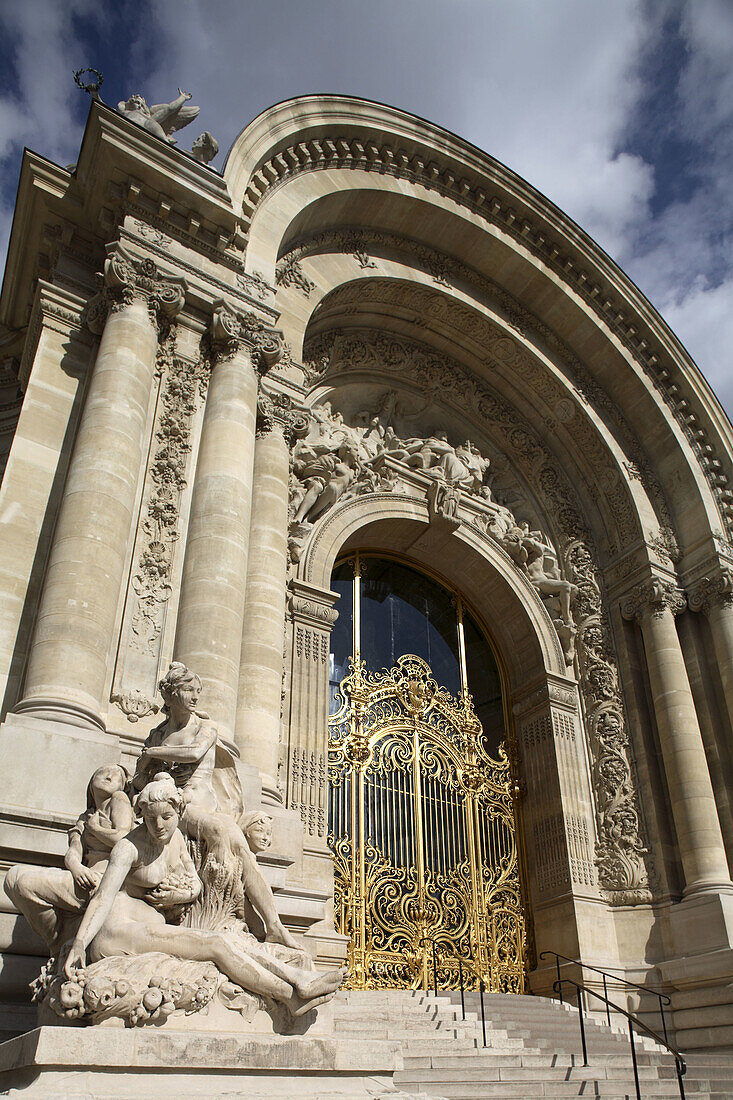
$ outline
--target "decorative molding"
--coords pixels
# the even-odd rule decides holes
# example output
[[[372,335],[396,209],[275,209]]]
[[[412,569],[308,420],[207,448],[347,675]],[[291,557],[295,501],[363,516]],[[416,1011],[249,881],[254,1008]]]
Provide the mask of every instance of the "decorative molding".
[[[308,298],[317,285],[309,280],[303,271],[299,261],[295,258],[289,256],[277,264],[275,272],[275,285],[287,288],[293,287],[298,289]]]
[[[674,582],[654,576],[649,580],[635,586],[631,593],[624,598],[621,603],[622,616],[627,619],[640,621],[646,615],[659,620],[669,611],[676,616],[686,609],[687,601],[684,593]]]
[[[154,434],[155,446],[147,475],[151,488],[142,525],[143,538],[132,583],[136,604],[131,620],[131,645],[146,655],[156,656],[163,623],[163,609],[170,597],[174,549],[179,536],[180,500],[186,485],[186,469],[191,447],[191,428],[197,405],[197,399],[205,396],[207,379],[206,365],[203,356],[193,360],[175,355],[176,328],[173,327],[159,347],[158,367],[161,377],[160,413]]]
[[[184,306],[187,286],[185,278],[162,273],[153,259],[136,257],[118,245],[105,262],[104,271],[100,276],[104,283],[103,289],[88,302],[83,313],[83,322],[96,336],[102,333],[108,314],[120,311],[137,299],[146,303],[152,320],[163,325],[171,322]]]
[[[361,305],[378,299],[464,333],[476,346],[476,353],[488,369],[495,369],[497,362],[532,387],[532,392],[543,398],[563,424],[573,422],[569,431],[580,452],[595,472],[604,471],[607,483],[605,497],[621,535],[618,546],[611,547],[614,554],[640,534],[630,490],[625,487],[623,472],[590,417],[577,415],[578,406],[590,405],[631,459],[645,492],[658,516],[665,549],[678,553],[667,499],[636,436],[615,402],[553,330],[491,280],[451,257],[443,257],[455,270],[453,283],[466,282],[478,288],[485,297],[494,301],[501,319],[524,339],[535,333],[555,355],[555,362],[565,376],[562,382],[540,367],[539,360],[495,322],[461,303],[437,295],[424,285],[385,284],[381,279],[342,287],[329,294],[329,307]],[[365,236],[386,247],[407,250],[427,272],[433,250],[393,234],[365,232]],[[322,345],[323,338],[315,337],[305,357],[304,371],[309,385],[322,379],[329,368],[329,355]],[[342,232],[319,234],[294,250],[294,255],[309,254],[313,248],[341,247]],[[573,398],[568,397],[568,386],[573,391]]]
[[[149,699],[143,693],[136,689],[120,693],[112,693],[111,702],[117,705],[130,723],[137,723],[140,719],[152,714],[156,714],[161,710],[159,706]]]
[[[309,835],[326,838],[326,800],[327,762],[324,754],[295,746],[290,749],[289,772],[289,808],[297,810]]]
[[[707,616],[714,607],[733,607],[733,569],[727,566],[722,566],[717,574],[703,577],[688,593],[688,604],[691,610],[697,612],[702,612]]]
[[[222,301],[215,305],[212,316],[211,331],[211,349],[213,360],[230,359],[244,347],[249,349],[253,367],[260,375],[264,375],[281,359],[285,346],[282,331],[273,328],[251,312],[239,313]]]
[[[282,392],[265,393],[261,391],[258,397],[256,432],[258,436],[266,435],[275,430],[281,431],[286,442],[290,444],[294,438],[304,435],[308,428],[309,420],[308,411],[297,405],[289,395]]]
[[[429,163],[418,151],[411,155],[405,150],[338,135],[322,136],[284,148],[253,171],[243,198],[243,221],[249,226],[262,197],[296,175],[315,170],[358,169],[409,180],[449,198],[487,223],[501,229],[534,255],[586,304],[629,352],[666,403],[688,441],[713,492],[729,534],[733,532],[733,495],[722,463],[697,412],[693,411],[694,397],[687,385],[681,393],[682,374],[649,325],[643,336],[638,330],[640,317],[635,309],[633,319],[626,316],[629,308],[608,280],[596,284],[578,263],[577,255],[569,255],[567,240],[545,220],[534,220],[496,195],[488,195],[477,179],[457,176],[455,163],[432,148]]]
[[[585,703],[598,816],[598,839],[596,855],[601,885],[608,899],[615,904],[632,904],[651,901],[647,849],[640,838],[641,808],[632,773],[633,750],[625,718],[618,669],[597,549],[583,517],[583,507],[571,482],[529,424],[505,404],[493,390],[454,359],[439,356],[416,342],[390,337],[386,345],[381,336],[339,336],[338,355],[339,370],[359,369],[377,377],[382,374],[398,378],[465,416],[469,409],[492,437],[499,437],[510,461],[520,469],[544,503],[544,513],[554,523],[553,542],[557,548],[563,577],[577,588],[573,607],[576,626],[580,689]],[[313,533],[314,544],[318,540],[321,527]]]

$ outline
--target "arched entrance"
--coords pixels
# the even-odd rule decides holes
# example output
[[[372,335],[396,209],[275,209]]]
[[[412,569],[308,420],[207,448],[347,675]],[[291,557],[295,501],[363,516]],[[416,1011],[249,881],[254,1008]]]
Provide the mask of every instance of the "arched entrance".
[[[459,983],[521,993],[525,985],[526,937],[521,885],[516,767],[499,666],[483,630],[462,596],[402,560],[356,552],[336,564],[331,585],[340,595],[340,615],[331,638],[329,728],[329,841],[334,857],[336,927],[348,937],[353,988],[455,986]]]

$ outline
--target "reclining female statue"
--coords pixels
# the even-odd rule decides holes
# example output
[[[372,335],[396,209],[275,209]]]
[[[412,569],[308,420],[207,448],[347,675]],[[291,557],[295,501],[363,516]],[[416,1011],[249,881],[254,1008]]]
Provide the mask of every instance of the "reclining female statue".
[[[168,773],[159,773],[141,792],[136,805],[144,821],[114,846],[99,888],[91,899],[63,967],[69,980],[87,966],[87,952],[91,962],[114,956],[160,952],[184,960],[212,963],[234,983],[249,992],[268,997],[285,1005],[294,1017],[301,1015],[332,997],[345,978],[346,969],[320,974],[303,970],[276,959],[250,937],[245,939],[232,933],[214,932],[166,924],[165,910],[194,902],[202,887],[178,823],[188,810],[184,796]]]
[[[55,955],[71,933],[74,919],[79,919],[92,892],[101,881],[112,847],[133,828],[134,818],[131,804],[125,790],[130,778],[126,770],[118,764],[100,766],[93,774],[87,788],[87,808],[69,832],[69,845],[64,860],[65,868],[16,865],[10,868],[5,879],[5,891],[18,910],[24,915],[33,929],[45,942],[51,955]]]
[[[241,795],[233,768],[219,768],[217,758],[225,752],[217,743],[217,727],[196,709],[202,685],[199,677],[180,663],[173,663],[165,677],[158,684],[164,703],[165,720],[150,732],[139,757],[133,783],[136,789],[143,787],[155,772],[164,768],[172,775],[185,800],[180,826],[190,839],[205,841],[207,852],[225,864],[233,858],[240,861],[244,893],[263,919],[267,940],[297,949],[298,944],[283,925],[277,912],[272,892],[263,875],[237,821],[242,814]],[[218,773],[231,773],[228,792]],[[241,800],[234,806],[231,788],[235,784]]]

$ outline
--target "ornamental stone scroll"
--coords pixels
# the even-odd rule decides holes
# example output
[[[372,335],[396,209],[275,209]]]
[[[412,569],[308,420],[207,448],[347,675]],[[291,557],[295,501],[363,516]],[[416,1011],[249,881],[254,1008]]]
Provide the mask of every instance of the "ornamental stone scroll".
[[[281,331],[271,327],[253,313],[249,312],[242,314],[237,312],[221,300],[214,307],[211,326],[211,343],[214,360],[233,357],[242,347],[249,347],[253,368],[261,377],[278,363],[285,350],[285,341]]]
[[[150,257],[138,258],[118,246],[107,259],[100,277],[104,284],[103,289],[89,301],[84,311],[83,320],[91,331],[98,336],[102,333],[108,314],[119,311],[137,299],[145,301],[152,319],[157,322],[173,320],[183,308],[187,286],[184,277],[164,274]]]
[[[638,584],[633,590],[621,603],[622,615],[628,620],[634,619],[641,622],[646,615],[656,619],[661,619],[667,610],[676,616],[687,608],[687,600],[684,592],[672,581],[654,576],[651,580]]]

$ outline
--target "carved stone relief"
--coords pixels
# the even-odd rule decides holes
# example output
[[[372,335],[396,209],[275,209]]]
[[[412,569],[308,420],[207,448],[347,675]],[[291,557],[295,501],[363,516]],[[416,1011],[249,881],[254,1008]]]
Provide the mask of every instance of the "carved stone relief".
[[[545,514],[552,519],[554,530],[546,542],[557,556],[557,565],[542,560],[543,578],[561,583],[553,598],[572,607],[581,689],[585,702],[597,805],[598,839],[596,858],[601,884],[609,900],[619,905],[650,901],[648,852],[640,837],[641,812],[632,772],[633,753],[626,725],[618,671],[608,613],[604,606],[602,574],[591,534],[582,518],[582,510],[571,483],[531,428],[487,387],[458,363],[410,341],[377,335],[352,333],[347,336],[334,334],[319,341],[319,354],[328,360],[327,370],[332,373],[356,369],[399,378],[437,401],[464,414],[471,409],[494,438],[499,438],[506,452],[544,503]],[[483,516],[475,521],[483,532],[500,542],[506,538],[511,512],[497,509],[489,524]],[[517,548],[533,533],[522,529]],[[536,547],[525,546],[527,552],[537,553]],[[349,481],[342,492],[352,489]]]
[[[205,397],[210,365],[203,354],[194,360],[175,354],[176,333],[173,327],[159,346],[157,368],[161,379],[159,410],[153,432],[153,449],[146,476],[144,517],[141,524],[128,602],[123,623],[122,637],[133,652],[121,654],[111,699],[132,723],[155,711],[153,704],[138,688],[139,683],[154,685],[166,606],[172,592],[172,577],[175,549],[180,534],[179,527],[181,498],[187,483],[187,468],[191,447],[191,430],[198,403]]]
[[[244,221],[250,221],[258,204],[271,188],[289,177],[320,168],[357,168],[396,176],[438,191],[513,237],[537,256],[586,303],[627,349],[651,383],[659,392],[682,429],[716,498],[727,533],[733,534],[733,496],[726,473],[698,413],[693,408],[695,402],[687,386],[680,386],[682,375],[650,328],[640,335],[636,316],[633,323],[627,317],[618,290],[607,284],[603,287],[592,281],[569,252],[568,240],[552,230],[544,220],[534,222],[525,216],[518,218],[516,210],[504,199],[486,194],[483,175],[478,181],[456,176],[454,162],[449,159],[442,167],[432,158],[429,163],[418,153],[410,155],[389,145],[379,146],[372,142],[367,147],[355,139],[348,140],[338,134],[290,147],[259,167],[253,175],[243,199]]]

